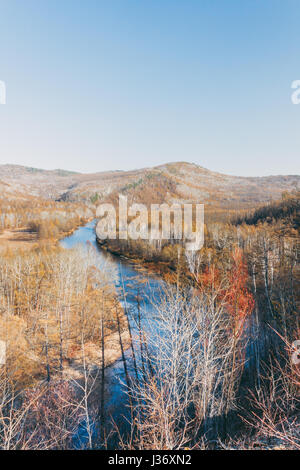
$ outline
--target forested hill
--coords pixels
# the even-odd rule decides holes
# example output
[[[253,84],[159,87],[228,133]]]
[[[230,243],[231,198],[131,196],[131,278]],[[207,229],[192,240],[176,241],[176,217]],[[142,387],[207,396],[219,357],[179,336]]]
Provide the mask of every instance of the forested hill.
[[[265,205],[246,215],[236,219],[236,224],[240,224],[244,223],[248,225],[255,225],[266,222],[271,223],[280,221],[282,223],[295,229],[300,230],[300,191],[296,191],[289,193],[283,193],[281,200]]]
[[[295,190],[300,190],[300,175],[257,177],[242,177],[226,175],[211,171],[193,163],[177,162],[154,167],[128,171],[114,171],[89,174],[83,174],[61,170],[50,171],[13,165],[0,165],[0,182],[2,195],[11,198],[17,195],[21,197],[25,195],[34,196],[55,200],[60,200],[74,202],[99,202],[115,194],[121,193],[127,195],[129,201],[133,201],[149,203],[156,202],[182,202],[205,203],[206,210],[235,211],[241,209],[253,209],[264,203],[274,200],[280,200],[283,192]]]

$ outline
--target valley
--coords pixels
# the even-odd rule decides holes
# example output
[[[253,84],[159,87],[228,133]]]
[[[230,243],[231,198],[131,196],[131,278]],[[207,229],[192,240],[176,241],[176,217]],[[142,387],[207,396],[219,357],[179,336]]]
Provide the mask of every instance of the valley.
[[[176,163],[130,172],[113,172],[84,175],[58,170],[51,172],[7,165],[0,167],[1,192],[0,199],[0,340],[6,343],[6,363],[0,372],[1,413],[12,417],[0,430],[0,447],[31,449],[135,449],[288,448],[299,448],[299,368],[291,360],[299,333],[299,192],[300,176],[284,176],[261,178],[239,178],[217,174],[188,163]],[[196,252],[185,251],[185,240],[107,240],[103,246],[96,241],[95,216],[98,204],[117,201],[120,194],[126,195],[130,203],[205,203],[205,246]],[[29,438],[30,429],[34,429],[34,438]],[[267,402],[272,393],[273,403]]]

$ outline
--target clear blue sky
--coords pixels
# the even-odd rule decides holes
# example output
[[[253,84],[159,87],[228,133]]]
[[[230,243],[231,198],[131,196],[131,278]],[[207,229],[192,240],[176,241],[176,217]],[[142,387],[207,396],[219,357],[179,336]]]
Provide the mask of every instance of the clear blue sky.
[[[190,161],[216,171],[239,175],[299,174],[300,130],[300,105],[291,104],[291,82],[300,78],[300,0],[0,0],[0,79],[7,83],[7,105],[0,105],[0,163],[15,163],[44,168],[62,168],[86,172],[114,169],[128,169],[155,165],[171,161]]]

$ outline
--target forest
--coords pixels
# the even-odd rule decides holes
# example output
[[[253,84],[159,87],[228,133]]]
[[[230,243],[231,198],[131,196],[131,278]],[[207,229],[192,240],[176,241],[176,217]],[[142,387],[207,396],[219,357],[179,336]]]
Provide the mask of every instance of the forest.
[[[218,222],[207,219],[205,227],[205,246],[198,252],[185,252],[184,243],[176,240],[161,244],[140,241],[111,241],[105,249],[131,259],[135,272],[142,272],[142,277],[131,277],[127,283],[124,263],[124,279],[118,284],[116,256],[105,255],[98,259],[99,247],[91,243],[67,249],[56,241],[93,218],[94,208],[66,202],[41,202],[35,205],[31,202],[1,203],[2,230],[23,227],[38,234],[43,243],[34,243],[29,251],[6,249],[0,257],[0,338],[6,349],[6,361],[0,368],[0,449],[8,449],[163,449],[300,449],[300,372],[299,345],[300,335],[299,292],[299,193],[283,194],[281,200]],[[122,374],[121,415],[109,401],[111,368],[117,360]],[[153,288],[148,283],[145,272],[161,280],[159,293],[152,291],[153,320],[145,327],[143,304]]]

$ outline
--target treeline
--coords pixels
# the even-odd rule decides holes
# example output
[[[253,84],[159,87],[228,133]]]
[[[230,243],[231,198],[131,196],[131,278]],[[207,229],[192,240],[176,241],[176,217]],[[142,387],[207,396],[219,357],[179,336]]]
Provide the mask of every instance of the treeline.
[[[128,322],[117,296],[114,284],[117,274],[114,266],[108,260],[98,261],[92,246],[74,248],[69,250],[47,244],[40,244],[25,252],[13,252],[9,250],[0,257],[0,357],[6,361],[0,363],[0,449],[70,449],[76,447],[92,448],[95,444],[102,446],[105,439],[102,428],[99,424],[104,422],[106,367],[119,358],[121,351],[129,346]],[[77,434],[84,428],[84,437]],[[6,351],[3,357],[3,344]]]
[[[299,231],[300,225],[300,194],[299,190],[294,192],[286,193],[282,194],[282,200],[277,202],[273,202],[267,205],[265,205],[246,215],[236,217],[234,221],[235,225],[240,225],[244,223],[250,225],[256,225],[264,222],[271,223],[280,221],[281,223],[286,225]]]
[[[13,229],[24,228],[36,232],[40,238],[54,238],[59,235],[63,236],[63,234],[68,232],[85,221],[93,217],[94,211],[93,206],[89,207],[82,204],[69,204],[62,202],[58,202],[34,198],[25,199],[20,199],[8,200],[0,199],[0,231],[7,229]]]
[[[57,248],[36,249],[21,255],[3,255],[0,260],[0,339],[6,342],[7,350],[6,369],[9,376],[19,388],[34,384],[36,380],[49,380],[66,370],[72,377],[72,368],[82,367],[82,343],[85,345],[86,361],[95,361],[101,364],[101,340],[118,331],[117,320],[115,316],[115,309],[120,309],[111,281],[115,273],[108,267],[97,267],[93,265],[93,253],[78,249],[68,250]],[[124,318],[121,314],[121,327],[123,330]]]

